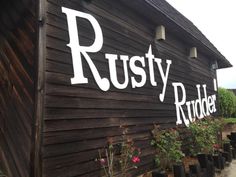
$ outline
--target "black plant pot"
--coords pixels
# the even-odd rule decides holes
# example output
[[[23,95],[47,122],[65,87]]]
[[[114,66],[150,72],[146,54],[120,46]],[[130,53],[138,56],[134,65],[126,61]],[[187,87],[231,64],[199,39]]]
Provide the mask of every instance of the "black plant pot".
[[[230,143],[224,143],[223,146],[224,151],[230,153],[231,151],[231,147]]]
[[[232,158],[231,153],[227,152],[222,152],[222,156],[224,157],[226,162],[231,162],[232,160]]]
[[[199,165],[197,164],[193,164],[195,165],[189,165],[190,176],[193,175],[191,176],[201,177],[201,169]]]
[[[168,177],[168,176],[165,171],[155,170],[152,172],[152,177]]]
[[[207,168],[208,160],[208,158],[206,154],[198,154],[197,156],[199,163],[202,169],[203,168]]]
[[[214,163],[213,161],[208,161],[207,166],[207,177],[214,177],[215,176],[215,172]]]
[[[232,140],[236,141],[236,132],[231,132],[231,140]]]
[[[234,140],[230,140],[230,143],[233,148],[236,148],[236,141]]]
[[[218,169],[222,169],[221,160],[222,156],[221,158],[221,154],[215,154],[214,156],[213,154],[213,158],[214,166]]]
[[[213,158],[212,154],[208,154],[207,157],[208,160],[212,162],[213,162]]]
[[[185,170],[183,164],[177,164],[173,165],[173,167],[174,177],[185,177]]]
[[[232,150],[232,158],[235,159],[236,159],[236,149],[234,147]]]
[[[207,176],[208,177],[214,177],[215,173],[215,171],[213,159],[212,155],[200,154],[198,154],[198,160],[202,169],[205,169],[205,173]]]
[[[224,158],[222,155],[220,160],[222,169],[224,169],[224,168],[226,164],[225,156]]]

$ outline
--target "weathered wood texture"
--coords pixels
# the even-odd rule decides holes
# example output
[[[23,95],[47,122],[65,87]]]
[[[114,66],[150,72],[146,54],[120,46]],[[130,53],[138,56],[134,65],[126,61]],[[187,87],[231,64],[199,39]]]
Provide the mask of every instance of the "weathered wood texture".
[[[90,1],[64,0],[59,1],[55,0],[47,0],[47,7],[46,30],[47,33],[46,72],[45,114],[43,132],[43,177],[68,177],[81,176],[96,177],[100,175],[99,165],[93,160],[98,157],[98,149],[106,145],[107,141],[107,137],[112,137],[116,141],[120,140],[125,127],[128,136],[134,139],[137,145],[142,148],[142,155],[138,173],[150,170],[153,166],[153,150],[150,146],[151,132],[154,124],[159,124],[164,127],[169,127],[174,126],[176,121],[173,89],[172,82],[180,82],[184,83],[187,91],[187,99],[189,100],[197,98],[196,84],[207,84],[207,88],[208,94],[214,94],[213,84],[213,80],[216,76],[216,72],[210,69],[210,60],[199,51],[197,60],[188,58],[188,53],[190,46],[182,42],[180,38],[175,36],[167,31],[167,41],[157,42],[154,41],[156,24],[154,24],[140,14],[119,1],[113,0],[98,0]],[[89,77],[89,84],[83,85],[71,85],[70,80],[73,75],[71,53],[70,49],[65,45],[69,43],[68,31],[66,17],[61,11],[62,6],[82,11],[91,14],[97,19],[103,30],[104,42],[102,50],[95,54],[90,55],[102,76],[109,77],[108,64],[104,57],[104,53],[126,54],[130,56],[138,55],[143,56],[148,50],[149,44],[152,44],[155,56],[172,60],[166,96],[164,103],[160,102],[158,97],[161,92],[162,82],[159,72],[154,73],[158,83],[158,87],[152,87],[148,79],[145,86],[141,88],[132,89],[130,84],[126,90],[119,90],[111,87],[108,92],[102,92],[96,84],[85,60],[83,62],[86,77]],[[93,30],[88,22],[78,19],[78,25],[80,41],[81,45],[90,45],[94,39],[94,34]],[[118,63],[117,67],[119,79],[122,83],[123,75],[122,65]],[[128,72],[132,75],[131,71]]]
[[[8,4],[9,10],[4,9],[5,15],[10,18],[5,18],[6,23],[1,24],[1,29],[5,29],[4,39],[2,36],[0,43],[0,134],[1,152],[5,158],[0,160],[5,160],[3,163],[7,164],[8,171],[10,171],[9,177],[29,177],[31,168],[30,164],[32,149],[32,145],[33,139],[32,134],[34,106],[34,100],[35,92],[34,94],[35,72],[35,50],[36,38],[35,9],[33,4],[26,10],[24,12],[16,10],[14,14],[11,14],[12,10],[10,4],[13,2],[7,1],[6,4]],[[15,16],[18,16],[13,26],[10,27],[6,25],[12,21]],[[21,9],[21,6],[28,4],[27,1],[23,1],[19,7],[12,6],[13,10],[15,8]],[[3,2],[1,2],[1,7],[5,7]],[[4,16],[0,17],[4,19]]]

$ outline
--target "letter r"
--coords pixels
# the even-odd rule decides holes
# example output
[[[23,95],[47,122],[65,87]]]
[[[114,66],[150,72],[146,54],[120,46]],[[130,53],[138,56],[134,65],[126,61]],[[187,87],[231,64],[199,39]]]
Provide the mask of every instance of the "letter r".
[[[89,66],[97,84],[103,91],[107,91],[109,89],[110,85],[109,80],[106,78],[101,78],[100,74],[99,74],[97,69],[93,62],[87,53],[87,52],[91,52],[93,53],[97,52],[102,48],[103,42],[103,36],[101,28],[99,24],[95,18],[92,15],[78,11],[62,7],[62,12],[66,14],[68,24],[68,28],[69,32],[70,42],[67,46],[71,48],[72,58],[74,73],[74,78],[71,78],[71,83],[74,84],[79,84],[88,83],[88,79],[84,76],[82,64],[82,55],[83,55]],[[91,24],[93,28],[95,33],[95,37],[94,42],[91,46],[80,46],[77,25],[76,17],[84,18],[88,20]]]
[[[181,116],[181,114],[184,121],[184,124],[188,127],[190,122],[189,121],[186,117],[184,111],[185,110],[181,107],[185,104],[186,100],[186,91],[184,85],[182,83],[176,82],[177,83],[172,83],[172,85],[174,88],[175,103],[176,107],[176,113],[177,119],[176,124],[179,125],[177,124],[182,124]],[[178,88],[179,87],[181,89],[182,93],[182,99],[179,99]]]

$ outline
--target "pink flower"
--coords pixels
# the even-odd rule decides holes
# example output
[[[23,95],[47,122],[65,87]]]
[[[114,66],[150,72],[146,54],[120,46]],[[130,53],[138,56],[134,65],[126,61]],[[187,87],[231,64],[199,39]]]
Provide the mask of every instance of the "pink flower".
[[[140,162],[140,158],[138,156],[134,156],[133,158],[132,156],[132,162],[135,163],[139,163]]]
[[[218,149],[220,148],[219,144],[215,144],[214,143],[213,148]]]
[[[102,158],[99,160],[101,165],[104,165],[106,162],[107,161],[103,158]]]

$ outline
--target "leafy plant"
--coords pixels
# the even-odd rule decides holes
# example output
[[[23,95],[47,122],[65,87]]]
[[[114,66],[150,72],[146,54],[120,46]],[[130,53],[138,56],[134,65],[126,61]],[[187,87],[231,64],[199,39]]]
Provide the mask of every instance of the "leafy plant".
[[[179,134],[177,130],[171,129],[166,129],[162,130],[157,126],[155,124],[154,129],[152,132],[153,136],[153,141],[152,139],[151,144],[154,148],[155,146],[156,153],[155,160],[155,164],[162,170],[172,170],[172,168],[173,164],[181,162],[183,157],[184,157],[184,154],[181,149],[182,143],[179,139]]]
[[[200,121],[197,121],[191,124],[188,129],[191,133],[191,136],[188,138],[191,138],[192,142],[190,148],[191,155],[196,155],[199,153],[204,153],[209,154],[207,153],[212,153],[216,150],[219,149],[221,138],[220,138],[223,125],[224,125],[224,121],[222,119],[218,119],[206,118]]]
[[[219,88],[218,94],[219,96],[219,102],[221,115],[224,117],[231,117],[232,115],[236,115],[236,97],[233,92],[223,88]]]
[[[134,142],[130,139],[127,139],[122,142],[118,143],[113,143],[109,140],[108,145],[106,148],[99,150],[99,158],[95,161],[99,161],[102,168],[106,177],[112,177],[116,176],[115,171],[116,170],[120,170],[121,174],[122,177],[127,177],[128,170],[132,169],[133,168],[137,168],[136,164],[140,162],[140,158],[141,150],[138,148],[134,146]]]

